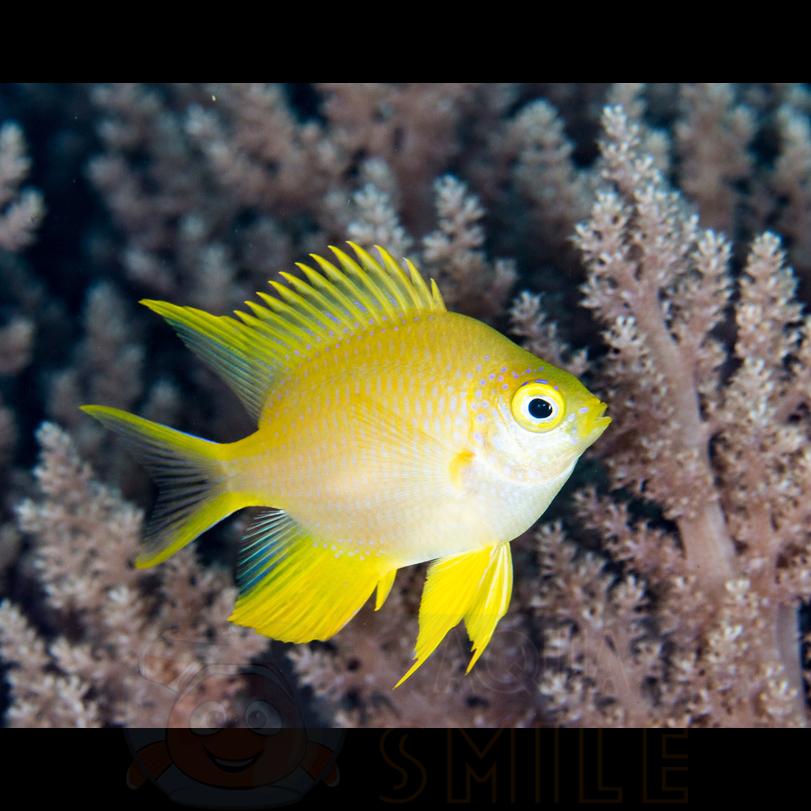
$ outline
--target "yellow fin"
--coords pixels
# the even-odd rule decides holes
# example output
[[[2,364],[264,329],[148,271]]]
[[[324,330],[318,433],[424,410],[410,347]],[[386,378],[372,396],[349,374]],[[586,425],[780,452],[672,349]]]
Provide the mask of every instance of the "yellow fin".
[[[253,628],[264,635],[286,642],[303,642],[329,639],[351,619],[368,599],[375,587],[397,564],[386,556],[359,552],[346,543],[325,541],[310,534],[284,511],[274,510],[261,515],[246,532],[240,554],[237,576],[240,593],[235,607],[229,619],[237,624]]]
[[[374,609],[377,611],[383,606],[390,593],[396,577],[397,569],[395,568],[386,574],[378,581],[377,585],[375,605]]]
[[[234,311],[237,318],[212,315],[199,309],[153,300],[142,300],[144,304],[167,320],[190,349],[213,368],[235,392],[252,416],[259,420],[268,394],[281,372],[294,367],[309,355],[352,333],[379,324],[402,321],[422,312],[443,312],[446,307],[433,279],[429,289],[416,267],[406,259],[407,274],[382,247],[376,246],[380,261],[358,245],[349,242],[356,258],[335,247],[330,247],[340,266],[312,253],[318,269],[297,262],[306,280],[281,272],[282,282],[270,280],[275,296],[261,291],[257,294],[262,303],[245,301],[250,312]]]
[[[165,318],[189,348],[212,368],[232,389],[252,416],[258,419],[270,388],[290,348],[290,344],[277,340],[269,340],[261,333],[228,316],[216,316],[192,307],[175,305],[168,302],[143,299],[141,303]]]
[[[496,547],[479,589],[476,599],[464,618],[468,635],[472,642],[472,656],[466,669],[466,674],[470,671],[489,643],[497,625],[508,609],[511,597],[513,581],[512,559],[509,543],[503,543]]]
[[[438,560],[429,567],[419,611],[419,631],[415,651],[416,660],[394,687],[399,687],[426,661],[449,631],[464,619],[473,644],[473,654],[467,669],[468,673],[488,644],[498,622],[507,610],[512,590],[512,564],[509,543],[504,542],[495,546]]]
[[[239,494],[228,489],[222,462],[226,456],[226,446],[178,431],[115,408],[85,404],[81,410],[98,420],[107,428],[122,436],[129,449],[149,471],[159,488],[158,500],[145,531],[145,549],[135,562],[138,568],[153,566],[167,559],[212,526],[249,503]]]

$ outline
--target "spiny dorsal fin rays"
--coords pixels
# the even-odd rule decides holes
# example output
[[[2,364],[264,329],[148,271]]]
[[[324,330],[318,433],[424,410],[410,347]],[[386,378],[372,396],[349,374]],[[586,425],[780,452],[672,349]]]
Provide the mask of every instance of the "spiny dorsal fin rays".
[[[444,303],[441,293],[435,280],[431,277],[431,293],[436,309],[442,310],[446,310]]]
[[[391,318],[396,318],[394,307],[402,311],[408,310],[408,304],[396,282],[403,273],[387,252],[381,249],[385,264],[387,258],[392,265],[386,265],[386,269],[380,267],[364,249],[353,243],[349,243],[361,259],[365,266],[373,272],[375,276],[383,285],[389,296],[384,298],[388,312]],[[334,247],[330,247],[344,266],[347,262],[355,264],[344,252]]]
[[[429,308],[434,309],[435,299],[431,292],[430,293],[421,275],[411,261],[406,259],[406,264],[409,269],[411,280],[424,298],[428,303]],[[441,302],[441,297],[439,297],[439,301]],[[444,310],[444,303],[442,307]]]
[[[336,320],[351,328],[352,323],[343,312],[333,307],[327,298],[317,290],[292,274],[285,272],[280,272],[280,274],[288,284],[288,288],[273,282],[274,286],[280,291],[284,291],[288,298],[296,301],[312,317],[325,326],[327,335],[333,336],[336,325]]]
[[[366,326],[369,322],[364,308],[358,304],[359,294],[357,289],[347,276],[339,271],[332,263],[315,254],[310,254],[320,267],[327,284],[324,289],[335,296],[336,300],[346,309],[356,324]]]
[[[382,320],[394,321],[398,317],[395,311],[386,286],[383,282],[384,272],[378,265],[366,265],[372,273],[367,273],[361,266],[342,251],[336,247],[330,245],[330,250],[336,255],[345,273],[351,277],[356,277],[364,289],[372,295],[373,300],[364,295],[364,305],[372,312],[377,312]],[[355,250],[362,259],[362,249],[355,245]]]
[[[389,253],[381,247],[376,245],[375,248],[380,253],[386,268],[389,272],[389,278],[399,286],[403,293],[411,301],[411,305],[404,302],[401,305],[404,311],[412,307],[421,308],[421,301],[418,290],[401,268],[393,259]]]
[[[355,257],[336,247],[330,247],[339,265],[312,253],[318,269],[297,262],[305,280],[282,272],[283,282],[273,280],[269,282],[276,296],[258,291],[260,302],[245,301],[249,312],[235,310],[236,317],[216,316],[194,308],[147,300],[142,302],[167,319],[188,346],[214,369],[237,394],[253,417],[260,418],[269,393],[281,373],[294,367],[310,354],[350,334],[372,326],[401,321],[425,313],[445,311],[444,303],[435,282],[431,280],[430,290],[412,261],[404,260],[408,273],[381,246],[375,246],[382,263],[357,244],[349,242]]]
[[[286,304],[280,304],[278,299],[274,300],[266,294],[258,294],[274,308],[288,319],[292,319],[301,323],[306,331],[312,331],[323,337],[328,337],[329,329],[324,329],[321,325],[325,323],[316,308],[294,290],[284,284],[271,280],[269,283]]]
[[[345,309],[335,306],[335,302],[324,295],[318,288],[329,286],[322,276],[304,263],[295,263],[306,276],[309,284],[286,272],[280,273],[291,285],[301,292],[306,294],[314,302],[320,306],[320,311],[324,313],[327,318],[331,319],[333,328],[338,323],[343,325],[347,329],[353,329],[355,325],[351,317]]]

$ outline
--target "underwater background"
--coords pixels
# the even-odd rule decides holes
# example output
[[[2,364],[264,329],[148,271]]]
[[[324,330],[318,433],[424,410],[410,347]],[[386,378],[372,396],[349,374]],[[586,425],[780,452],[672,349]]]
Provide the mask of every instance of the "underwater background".
[[[811,536],[811,88],[799,84],[364,83],[268,84],[0,84],[0,557],[0,711],[9,726],[218,726],[250,722],[247,708],[288,702],[293,720],[313,726],[807,726]],[[232,441],[253,429],[238,399],[138,300],[149,296],[227,314],[297,261],[347,239],[409,257],[441,288],[448,308],[481,318],[540,356],[575,373],[608,404],[613,423],[533,530],[513,541],[515,587],[512,605],[474,671],[464,676],[469,647],[462,627],[403,688],[391,689],[411,660],[424,566],[401,570],[387,605],[377,614],[368,605],[331,641],[291,646],[230,625],[237,543],[251,516],[231,517],[160,568],[137,572],[132,565],[155,489],[121,444],[78,410],[81,403],[109,404],[217,441]]]

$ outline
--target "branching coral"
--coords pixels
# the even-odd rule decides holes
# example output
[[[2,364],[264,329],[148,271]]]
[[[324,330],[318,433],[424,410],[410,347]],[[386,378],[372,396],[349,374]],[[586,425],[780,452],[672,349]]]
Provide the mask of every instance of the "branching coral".
[[[0,126],[0,269],[6,259],[3,253],[11,254],[21,251],[33,241],[36,230],[44,214],[43,196],[37,191],[29,188],[19,189],[30,170],[30,160],[27,155],[22,130],[16,123],[8,122]],[[35,327],[33,321],[24,314],[17,311],[0,329],[0,376],[17,374],[30,363]],[[10,456],[16,439],[16,428],[13,411],[4,407],[2,395],[0,397],[0,470]]]
[[[578,500],[580,518],[602,535],[624,572],[615,578],[591,555],[578,562],[556,527],[545,529],[540,536],[546,585],[536,604],[558,620],[546,637],[561,669],[543,684],[560,716],[572,722],[764,724],[806,723],[796,608],[809,598],[807,567],[811,488],[808,417],[810,324],[793,298],[795,285],[775,236],[766,232],[754,241],[735,294],[735,338],[725,344],[716,337],[733,295],[728,243],[714,231],[700,231],[696,219],[640,149],[639,130],[621,108],[608,108],[604,114],[602,186],[588,222],[578,228],[577,239],[589,272],[584,301],[606,326],[604,336],[611,349],[603,377],[618,427],[605,456],[615,486],[625,487],[638,499],[655,502],[673,525],[672,533],[636,523],[628,506],[586,491]],[[592,610],[579,617],[574,611],[577,595],[587,595]],[[584,697],[593,714],[584,716]]]
[[[30,167],[30,162],[25,153],[25,145],[21,129],[15,123],[6,123],[0,129],[0,248],[10,251],[17,251],[30,244],[44,212],[44,207],[41,194],[33,189],[24,189],[20,191],[18,187],[28,174]]]
[[[507,296],[516,278],[514,263],[509,260],[499,259],[490,267],[483,250],[484,234],[481,222],[485,214],[476,196],[469,193],[466,185],[450,174],[437,179],[434,187],[439,228],[423,238],[424,265],[443,286],[449,306],[458,306],[464,300],[471,315],[492,316],[503,309]]]

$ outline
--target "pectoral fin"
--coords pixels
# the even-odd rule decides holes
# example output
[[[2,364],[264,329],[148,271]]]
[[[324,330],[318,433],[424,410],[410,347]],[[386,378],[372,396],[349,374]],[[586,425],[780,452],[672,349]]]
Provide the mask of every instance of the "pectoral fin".
[[[484,549],[438,560],[429,567],[419,612],[419,631],[415,651],[416,661],[394,687],[399,687],[426,661],[449,631],[464,619],[472,644],[473,655],[467,669],[468,673],[488,644],[498,622],[506,612],[512,591],[512,565],[509,544],[505,542]]]

